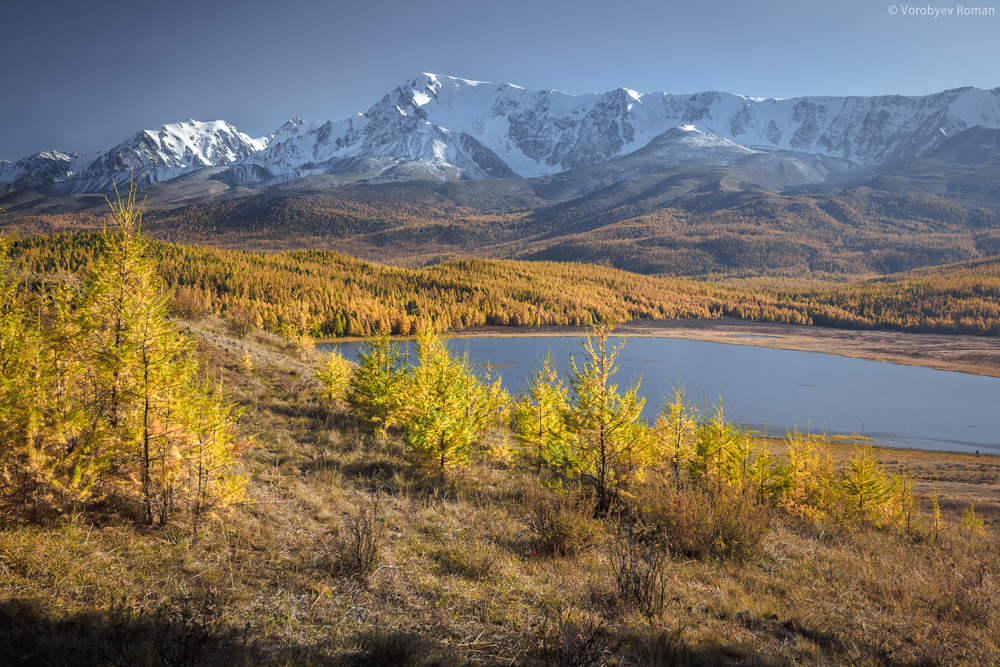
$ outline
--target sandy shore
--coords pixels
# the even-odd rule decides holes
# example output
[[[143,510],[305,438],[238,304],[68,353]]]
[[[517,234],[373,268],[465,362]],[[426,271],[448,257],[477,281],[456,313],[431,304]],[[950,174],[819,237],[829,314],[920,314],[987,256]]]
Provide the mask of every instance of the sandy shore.
[[[847,330],[800,325],[758,323],[732,318],[718,320],[698,320],[634,321],[616,328],[616,334],[637,337],[666,337],[824,353],[904,364],[926,366],[944,370],[1000,377],[1000,340],[991,337],[966,335]],[[474,336],[555,336],[582,335],[586,330],[581,327],[556,327],[520,328],[484,326],[453,333],[455,337]]]

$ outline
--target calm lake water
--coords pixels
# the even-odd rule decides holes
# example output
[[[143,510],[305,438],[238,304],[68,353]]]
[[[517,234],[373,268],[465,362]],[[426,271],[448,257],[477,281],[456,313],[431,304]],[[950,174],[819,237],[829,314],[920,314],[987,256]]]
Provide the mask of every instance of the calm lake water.
[[[668,338],[628,338],[616,380],[623,389],[634,376],[642,376],[642,393],[647,397],[646,416],[651,422],[664,399],[683,378],[684,389],[700,404],[716,405],[723,389],[723,403],[729,417],[762,432],[766,423],[769,434],[781,434],[797,425],[799,430],[835,434],[864,433],[885,445],[968,452],[1000,453],[1000,378],[987,377],[816,353]],[[506,388],[513,394],[526,387],[529,375],[549,351],[566,374],[571,353],[579,359],[582,352],[578,337],[451,338],[448,345],[459,351],[468,350],[473,360],[501,374]],[[360,344],[340,344],[339,348],[346,358],[356,359]],[[322,343],[319,348],[328,349],[334,346]]]

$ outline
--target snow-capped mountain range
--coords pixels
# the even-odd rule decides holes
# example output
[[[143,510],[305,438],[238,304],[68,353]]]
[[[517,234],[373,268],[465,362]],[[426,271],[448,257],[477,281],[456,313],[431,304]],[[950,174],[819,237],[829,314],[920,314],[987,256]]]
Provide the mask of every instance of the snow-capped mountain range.
[[[667,163],[698,159],[731,163],[768,153],[803,160],[817,156],[840,163],[838,168],[877,171],[905,159],[925,155],[950,137],[977,126],[1000,129],[1000,89],[961,88],[924,96],[757,98],[714,91],[694,94],[640,93],[622,88],[605,93],[574,96],[556,91],[530,91],[509,83],[497,84],[422,73],[394,89],[365,112],[341,121],[309,122],[294,118],[266,137],[253,139],[225,121],[177,123],[138,133],[107,151],[86,156],[46,150],[13,163],[0,160],[0,182],[17,190],[40,185],[55,194],[101,192],[133,176],[140,184],[164,181],[212,166],[214,177],[235,185],[261,187],[315,174],[341,175],[345,182],[363,180],[531,178],[604,163],[647,149],[642,154]]]
[[[18,189],[47,185],[53,193],[62,194],[108,191],[116,183],[127,182],[132,176],[139,185],[164,181],[201,168],[228,165],[246,158],[266,148],[270,137],[253,139],[224,120],[205,122],[191,120],[162,126],[158,131],[144,129],[107,151],[85,155],[49,150],[24,158],[14,163],[0,161],[0,183],[7,183]]]

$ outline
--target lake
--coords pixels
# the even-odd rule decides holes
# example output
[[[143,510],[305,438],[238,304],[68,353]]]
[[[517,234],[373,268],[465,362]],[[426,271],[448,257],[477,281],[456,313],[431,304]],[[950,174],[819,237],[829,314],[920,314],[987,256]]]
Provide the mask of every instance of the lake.
[[[652,422],[663,401],[663,395],[673,396],[672,386],[682,384],[697,404],[717,405],[721,393],[728,416],[762,432],[779,435],[797,426],[799,430],[832,434],[864,434],[885,445],[966,452],[1000,453],[1000,378],[996,378],[817,353],[671,338],[629,337],[621,356],[621,367],[615,379],[622,390],[634,376],[642,376],[642,393],[647,397],[646,416]],[[502,375],[504,386],[513,394],[525,388],[532,370],[549,351],[566,374],[571,353],[579,359],[582,351],[577,335],[564,337],[450,338],[449,345],[458,352],[467,350],[474,361]],[[345,357],[356,360],[361,344],[339,344]],[[330,349],[332,344],[319,344],[318,349]],[[613,336],[608,340],[616,345],[621,339]]]

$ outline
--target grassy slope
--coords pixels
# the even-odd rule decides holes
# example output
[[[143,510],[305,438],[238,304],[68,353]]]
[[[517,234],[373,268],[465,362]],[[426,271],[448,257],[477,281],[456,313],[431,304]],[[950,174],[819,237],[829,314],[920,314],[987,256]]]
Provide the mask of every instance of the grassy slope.
[[[310,399],[315,358],[294,359],[279,340],[263,334],[235,342],[212,321],[193,326],[208,365],[224,369],[234,398],[249,407],[246,426],[257,434],[257,446],[240,463],[251,477],[247,502],[194,534],[184,525],[156,531],[82,515],[53,526],[10,526],[0,529],[0,659],[20,664],[320,664],[602,664],[990,664],[1000,660],[1000,567],[996,532],[968,541],[951,521],[938,544],[880,532],[846,533],[776,513],[760,553],[745,562],[669,558],[665,572],[668,600],[663,614],[649,619],[618,599],[610,566],[610,528],[594,523],[592,544],[569,556],[546,556],[524,521],[539,490],[533,476],[478,452],[475,464],[443,483],[410,466],[397,440],[376,440],[360,432],[345,415],[325,413]],[[337,574],[336,536],[349,526],[348,517],[371,503],[378,489],[385,525],[381,567],[365,579]],[[997,462],[941,454],[940,461],[979,466],[981,479],[996,483]],[[248,350],[255,364],[253,373],[239,372],[239,359]]]

